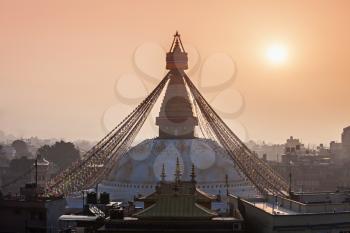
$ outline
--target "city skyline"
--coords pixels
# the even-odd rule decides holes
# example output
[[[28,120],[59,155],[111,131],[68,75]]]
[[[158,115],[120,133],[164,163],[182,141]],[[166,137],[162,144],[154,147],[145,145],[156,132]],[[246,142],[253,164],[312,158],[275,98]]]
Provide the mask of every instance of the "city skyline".
[[[211,0],[201,5],[194,2],[188,3],[184,1],[174,5],[169,2],[153,1],[148,4],[138,2],[139,8],[134,8],[133,3],[121,2],[106,5],[87,1],[84,5],[66,1],[59,4],[36,1],[29,3],[12,1],[0,3],[1,52],[0,59],[0,130],[19,137],[64,138],[69,140],[82,139],[97,141],[106,133],[100,123],[105,111],[116,103],[114,88],[116,78],[125,73],[135,73],[132,58],[135,49],[142,44],[149,42],[159,44],[167,51],[169,44],[169,36],[179,30],[187,44],[192,44],[198,51],[203,61],[213,54],[224,52],[234,59],[238,72],[231,91],[239,90],[245,100],[244,110],[236,119],[247,129],[248,139],[277,143],[282,143],[291,135],[312,144],[340,141],[341,130],[349,125],[350,108],[347,101],[350,97],[348,90],[350,71],[347,66],[350,34],[343,24],[350,18],[346,11],[349,6],[349,2],[311,1],[304,3],[267,1],[263,4],[259,2],[222,1],[219,5]],[[270,64],[265,57],[265,50],[273,43],[283,43],[288,49],[288,57],[283,64]],[[120,119],[116,119],[115,124],[128,114],[127,110],[120,112]],[[164,62],[158,65],[160,72],[165,71]],[[181,17],[174,16],[181,13]]]

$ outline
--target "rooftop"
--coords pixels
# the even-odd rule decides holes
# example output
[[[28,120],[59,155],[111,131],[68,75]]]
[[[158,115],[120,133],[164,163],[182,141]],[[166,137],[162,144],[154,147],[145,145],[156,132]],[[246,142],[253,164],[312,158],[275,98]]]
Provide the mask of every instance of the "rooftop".
[[[209,219],[218,215],[215,212],[195,203],[195,197],[191,195],[162,195],[156,203],[134,215],[135,217],[142,218],[147,218],[152,217],[163,218],[207,218]]]
[[[264,198],[248,199],[243,201],[250,205],[255,207],[269,214],[274,215],[299,215],[303,214],[340,213],[350,213],[350,192],[322,192],[318,193],[294,194],[293,200],[286,198],[278,196],[273,196],[269,195],[266,199]]]
[[[258,203],[253,203],[256,207],[270,214],[281,215],[288,215],[297,214],[299,213],[294,211],[278,206],[277,206],[267,202],[256,202]]]

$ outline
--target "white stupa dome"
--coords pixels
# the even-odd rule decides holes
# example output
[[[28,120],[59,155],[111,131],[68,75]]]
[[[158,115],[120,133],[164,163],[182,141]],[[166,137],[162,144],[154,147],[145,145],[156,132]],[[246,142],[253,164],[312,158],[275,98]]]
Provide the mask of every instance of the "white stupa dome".
[[[192,164],[195,164],[196,172],[197,187],[207,192],[213,194],[226,194],[226,185],[225,176],[228,175],[228,188],[230,192],[240,196],[256,196],[256,191],[244,178],[236,169],[233,162],[228,156],[224,149],[212,140],[199,138],[189,139],[179,139],[175,140],[169,139],[157,139],[146,139],[133,147],[119,160],[107,179],[100,184],[99,189],[111,193],[112,199],[119,200],[132,200],[134,196],[140,195],[146,195],[153,192],[156,184],[160,181],[160,175],[163,164],[165,165],[166,175],[166,180],[173,180],[177,157],[178,158],[182,169],[182,180],[190,180],[190,175]]]

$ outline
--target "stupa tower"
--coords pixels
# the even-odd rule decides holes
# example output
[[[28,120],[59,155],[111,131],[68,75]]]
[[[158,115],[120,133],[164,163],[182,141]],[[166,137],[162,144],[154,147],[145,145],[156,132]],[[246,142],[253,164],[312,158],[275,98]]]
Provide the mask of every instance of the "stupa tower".
[[[166,139],[189,139],[194,138],[194,128],[198,125],[198,121],[193,113],[191,101],[187,92],[184,77],[184,72],[188,67],[188,59],[187,54],[181,42],[180,35],[176,31],[170,50],[166,56],[166,68],[170,70],[168,74],[170,78],[169,83],[166,89],[164,98],[161,106],[159,115],[156,119],[156,123],[159,127],[159,138]]]
[[[166,67],[169,71],[166,75],[146,98],[115,128],[84,155],[83,159],[63,171],[46,183],[46,193],[52,195],[65,195],[88,189],[99,184],[99,189],[110,193],[112,200],[121,200],[128,201],[139,195],[150,195],[160,180],[165,181],[165,171],[162,166],[172,167],[177,159],[177,168],[183,167],[182,180],[188,180],[210,194],[233,192],[241,197],[255,197],[260,193],[264,195],[271,193],[275,195],[289,196],[288,192],[289,186],[268,164],[258,158],[232,131],[212,108],[186,74],[185,71],[188,67],[188,58],[178,33],[175,33],[169,52],[166,55]],[[159,98],[163,98],[156,123],[159,128],[159,137],[145,140],[135,146],[131,146],[136,137]],[[195,129],[197,125],[203,133],[203,138],[195,137]],[[180,182],[180,172],[179,168],[175,176]],[[161,177],[157,176],[164,170]],[[195,175],[194,168],[198,168]],[[192,169],[193,173],[190,173],[192,163]],[[197,116],[202,118],[198,121]]]

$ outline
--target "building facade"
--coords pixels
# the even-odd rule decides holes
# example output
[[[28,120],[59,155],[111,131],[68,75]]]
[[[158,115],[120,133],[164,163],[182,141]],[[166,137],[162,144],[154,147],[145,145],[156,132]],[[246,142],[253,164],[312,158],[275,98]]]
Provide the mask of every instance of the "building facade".
[[[244,219],[249,232],[260,233],[278,233],[282,232],[299,233],[346,233],[350,232],[350,193],[307,193],[309,194],[294,195],[293,200],[280,197],[270,196],[265,199],[250,199],[244,200],[232,195],[230,201],[234,205],[238,207]]]
[[[0,199],[0,232],[27,233],[56,233],[58,230],[58,218],[65,212],[66,202],[64,198],[45,198],[39,197],[37,188],[35,184],[29,184],[21,190],[21,195],[15,196],[2,196]]]

